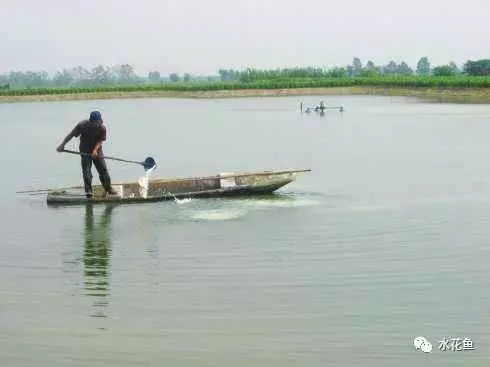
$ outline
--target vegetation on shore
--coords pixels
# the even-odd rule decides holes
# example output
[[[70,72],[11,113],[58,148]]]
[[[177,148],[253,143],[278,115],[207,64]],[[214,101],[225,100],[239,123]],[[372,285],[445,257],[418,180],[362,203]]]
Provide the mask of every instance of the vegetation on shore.
[[[377,88],[448,89],[455,90],[482,89],[490,87],[490,59],[473,61],[469,60],[460,68],[454,63],[432,67],[427,57],[421,57],[414,72],[405,62],[397,63],[392,61],[386,65],[378,66],[369,60],[364,66],[359,58],[355,58],[350,66],[329,68],[303,67],[264,70],[248,68],[243,70],[223,69],[219,70],[218,75],[197,77],[185,73],[183,78],[174,73],[163,79],[157,71],[150,72],[147,77],[137,76],[131,65],[122,65],[109,67],[99,66],[89,70],[79,66],[69,70],[65,69],[51,77],[45,72],[12,72],[0,75],[0,94],[4,100],[9,97],[63,95],[86,95],[86,98],[95,98],[94,95],[125,93],[136,93],[152,95],[165,93],[252,90],[281,90],[307,88],[343,88],[362,87]]]
[[[453,76],[404,76],[396,75],[391,76],[349,77],[324,77],[316,78],[312,77],[267,79],[263,80],[219,82],[188,82],[124,85],[107,85],[76,87],[67,87],[59,88],[53,87],[0,90],[0,95],[5,96],[44,95],[115,92],[133,92],[172,91],[206,91],[252,89],[275,89],[308,88],[348,87],[359,86],[390,87],[429,88],[490,88],[490,76],[469,76],[465,75]]]

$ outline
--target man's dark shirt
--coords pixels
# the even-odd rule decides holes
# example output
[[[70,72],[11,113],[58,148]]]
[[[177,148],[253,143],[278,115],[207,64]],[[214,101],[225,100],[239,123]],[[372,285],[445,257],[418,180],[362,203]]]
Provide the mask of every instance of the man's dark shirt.
[[[95,121],[83,120],[77,124],[70,134],[75,137],[80,137],[79,151],[91,154],[95,146],[98,142],[106,140],[106,129],[102,122],[103,121]],[[103,155],[102,148],[99,148],[97,155]]]

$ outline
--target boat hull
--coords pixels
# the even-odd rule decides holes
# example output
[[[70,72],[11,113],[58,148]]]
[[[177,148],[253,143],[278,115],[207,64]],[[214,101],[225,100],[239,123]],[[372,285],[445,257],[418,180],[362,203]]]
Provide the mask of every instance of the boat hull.
[[[62,205],[96,203],[143,203],[188,198],[222,197],[231,196],[269,194],[295,180],[297,174],[308,170],[289,170],[287,171],[269,171],[249,173],[226,173],[214,176],[206,177],[175,179],[160,179],[150,180],[146,186],[143,182],[115,184],[113,188],[118,192],[118,196],[106,196],[103,189],[100,185],[94,186],[94,197],[86,198],[81,188],[52,190],[47,196],[47,204],[52,205]]]

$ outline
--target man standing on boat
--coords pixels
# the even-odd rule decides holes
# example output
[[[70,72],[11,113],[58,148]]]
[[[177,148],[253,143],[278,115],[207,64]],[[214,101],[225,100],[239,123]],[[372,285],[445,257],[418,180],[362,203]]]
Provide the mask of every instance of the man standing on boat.
[[[61,144],[57,147],[57,151],[61,152],[65,149],[65,145],[74,137],[80,137],[79,150],[81,154],[81,164],[85,190],[87,198],[93,197],[92,184],[92,163],[94,164],[98,172],[100,180],[107,194],[113,195],[116,194],[111,185],[111,181],[103,155],[102,144],[106,139],[106,129],[103,123],[102,117],[100,111],[92,111],[88,120],[83,120],[77,124],[74,128],[65,138]]]

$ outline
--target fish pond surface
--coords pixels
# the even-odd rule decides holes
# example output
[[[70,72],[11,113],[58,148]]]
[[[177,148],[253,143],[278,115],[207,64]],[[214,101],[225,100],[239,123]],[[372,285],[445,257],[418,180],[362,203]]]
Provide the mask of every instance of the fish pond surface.
[[[1,184],[0,299],[0,365],[5,366],[350,366],[484,366],[490,365],[490,105],[434,104],[406,98],[359,96],[329,96],[200,100],[172,99],[103,100],[65,102],[0,104],[2,180]],[[152,155],[159,165],[155,177],[189,177],[244,170],[303,168],[313,169],[274,195],[256,197],[190,200],[144,204],[46,207],[44,196],[16,195],[18,189],[66,187],[81,184],[79,157],[55,152],[55,148],[75,124],[95,108],[102,112],[108,131],[105,154],[138,161]],[[144,172],[139,166],[107,161],[113,182],[136,181]],[[474,351],[443,351],[438,348],[442,338],[472,339]],[[324,98],[328,106],[345,105],[345,113],[327,109],[325,115],[300,113],[298,104],[314,105]],[[434,346],[430,355],[415,349],[413,340],[422,335]],[[76,149],[78,142],[73,140],[66,148]]]

